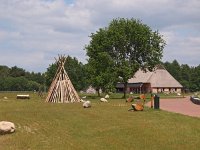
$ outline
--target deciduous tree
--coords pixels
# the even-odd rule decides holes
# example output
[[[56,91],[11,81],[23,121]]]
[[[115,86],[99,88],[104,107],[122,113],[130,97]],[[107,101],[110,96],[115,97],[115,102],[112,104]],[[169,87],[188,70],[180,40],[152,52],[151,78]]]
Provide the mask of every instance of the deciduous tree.
[[[103,69],[96,66],[95,63],[99,63],[103,64],[105,60],[99,60],[99,57],[103,54],[107,56],[110,60],[111,64],[105,66],[108,70],[114,74],[116,78],[121,77],[124,84],[124,97],[125,97],[128,79],[132,77],[135,72],[140,68],[144,70],[149,69],[147,70],[152,70],[160,61],[162,57],[162,54],[165,43],[158,31],[154,31],[148,26],[144,24],[139,20],[131,19],[118,18],[111,21],[108,27],[100,28],[96,33],[92,33],[90,37],[91,39],[90,43],[86,46],[87,54],[89,58],[88,63],[93,69],[94,76],[100,77],[102,81],[103,77],[102,76],[105,72]],[[98,64],[99,66],[103,66],[103,65]],[[106,85],[106,82],[103,83]]]

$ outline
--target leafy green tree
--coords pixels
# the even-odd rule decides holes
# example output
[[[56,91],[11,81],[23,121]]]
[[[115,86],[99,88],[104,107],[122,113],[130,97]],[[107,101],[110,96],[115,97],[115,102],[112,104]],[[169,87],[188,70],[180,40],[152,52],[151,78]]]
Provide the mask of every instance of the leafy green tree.
[[[174,60],[171,65],[173,66],[172,69],[174,70],[171,70],[171,74],[175,77],[176,80],[180,81],[181,79],[181,67],[177,60]]]
[[[6,79],[1,77],[0,80],[0,91],[5,91],[5,80],[3,79]]]
[[[32,73],[28,72],[27,72],[26,71],[25,76],[28,80],[34,81],[40,84],[44,84],[45,82],[45,76],[43,75],[46,75],[39,72],[39,73],[30,72]]]
[[[184,64],[180,65],[177,60],[175,60],[171,63],[169,62],[165,62],[164,65],[165,67],[174,78],[182,84],[184,88],[192,92],[200,90],[200,65],[196,67],[191,67],[186,64]]]
[[[200,65],[196,67],[192,67],[191,70],[191,76],[190,85],[190,89],[192,92],[197,91],[199,91],[200,89]]]
[[[114,62],[110,55],[104,50],[107,49],[111,49],[111,44],[108,35],[107,30],[103,29],[99,29],[94,35],[92,32],[90,44],[87,46],[86,47],[88,57],[89,55],[88,63],[86,66],[88,74],[88,82],[94,87],[95,87],[98,93],[98,96],[100,96],[99,90],[101,89],[106,90],[106,85],[113,85],[114,80],[116,75],[114,71],[113,65]]]
[[[97,54],[95,60],[94,58],[90,58],[88,61],[88,62],[87,66],[86,64],[88,75],[89,82],[94,88],[95,86],[98,93],[98,96],[100,96],[100,94],[99,90],[101,89],[105,92],[107,92],[107,90],[111,90],[115,87],[113,87],[114,83],[116,83],[116,75],[114,69],[113,67],[112,69],[113,64],[113,60],[112,59],[108,54],[104,52],[101,52]]]
[[[200,66],[199,64],[196,68],[197,75],[196,78],[196,83],[198,87],[198,92],[200,89]]]
[[[44,75],[40,73],[36,73],[32,72],[33,73],[27,72],[23,69],[16,66],[10,68],[6,66],[0,66],[0,90],[3,91],[29,91],[38,90],[40,86],[44,84]]]
[[[177,60],[173,60],[173,62],[171,63],[168,62],[164,63],[165,67],[174,78],[180,82],[182,77],[181,76],[181,67]]]
[[[9,76],[10,69],[8,68],[10,67],[4,66],[0,66],[0,78],[6,77]]]
[[[129,78],[131,78],[136,71],[140,68],[144,70],[149,69],[147,70],[152,70],[160,61],[165,43],[158,31],[152,31],[148,25],[142,24],[140,20],[119,18],[112,20],[108,27],[104,28],[100,28],[96,33],[91,33],[91,40],[90,45],[86,46],[87,54],[89,58],[88,63],[93,69],[94,76],[100,77],[102,81],[103,77],[101,76],[106,72],[101,68],[99,68],[94,65],[94,62],[101,63],[106,60],[99,61],[99,56],[105,53],[109,57],[111,62],[110,66],[103,66],[109,68],[110,72],[107,72],[107,74],[114,74],[116,78],[121,77],[124,84],[124,97],[126,97],[127,83]],[[105,82],[104,85],[111,82]]]
[[[191,71],[190,67],[186,64],[182,64],[184,65],[181,65],[181,79],[183,80],[190,81],[190,71],[191,73],[190,69]]]
[[[190,67],[186,64],[182,64],[184,65],[181,65],[181,77],[179,78],[181,78],[180,82],[183,86],[185,89],[189,89],[190,87],[191,75],[191,71]]]
[[[67,56],[66,59],[65,68],[67,72],[69,77],[70,77],[70,79],[74,86],[77,90],[81,90],[87,87],[86,78],[86,73],[84,65],[80,62],[75,57],[73,58],[69,56]]]
[[[15,77],[25,76],[25,70],[21,68],[19,68],[16,66],[12,67],[11,68],[9,74],[10,76]]]
[[[28,80],[26,78],[21,76],[22,77],[14,77],[10,80],[12,81],[10,89],[13,91],[27,91],[28,89],[27,90]]]
[[[13,79],[12,81],[13,77],[5,77],[7,78],[2,78],[1,81],[0,85],[1,83],[1,90],[4,91],[11,91],[11,89],[13,81]]]
[[[56,73],[57,69],[57,64],[55,63],[50,65],[48,66],[50,67],[48,67],[46,72],[45,73],[46,84],[48,88],[50,86]]]
[[[0,88],[1,86],[0,90],[5,91],[25,91],[34,90],[29,87],[28,86],[28,82],[29,82],[25,77],[21,76],[22,77],[8,77],[2,78],[1,82],[0,83]]]
[[[39,91],[39,90],[42,85],[35,81],[29,80],[27,84],[26,90],[31,91],[35,91],[33,90]]]

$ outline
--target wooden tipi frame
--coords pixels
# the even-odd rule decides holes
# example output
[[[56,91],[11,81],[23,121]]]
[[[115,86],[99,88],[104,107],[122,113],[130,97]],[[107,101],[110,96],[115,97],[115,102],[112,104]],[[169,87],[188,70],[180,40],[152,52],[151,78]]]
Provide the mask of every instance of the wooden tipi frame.
[[[67,103],[80,102],[80,99],[75,89],[70,80],[66,71],[65,70],[64,65],[66,61],[66,57],[61,55],[59,55],[59,59],[57,60],[56,61],[58,68],[54,78],[49,89],[48,94],[46,100],[46,102],[61,103]]]

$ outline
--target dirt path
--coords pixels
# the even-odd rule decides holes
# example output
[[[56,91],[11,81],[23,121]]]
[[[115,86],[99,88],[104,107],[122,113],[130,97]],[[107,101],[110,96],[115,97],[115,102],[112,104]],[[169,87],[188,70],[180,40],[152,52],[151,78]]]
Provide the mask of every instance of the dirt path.
[[[190,97],[186,97],[184,98],[168,99],[160,99],[160,109],[172,112],[174,112],[190,116],[199,117],[200,117],[200,105],[197,105],[193,103],[190,101]],[[150,107],[150,102],[148,102],[147,105],[148,106]]]

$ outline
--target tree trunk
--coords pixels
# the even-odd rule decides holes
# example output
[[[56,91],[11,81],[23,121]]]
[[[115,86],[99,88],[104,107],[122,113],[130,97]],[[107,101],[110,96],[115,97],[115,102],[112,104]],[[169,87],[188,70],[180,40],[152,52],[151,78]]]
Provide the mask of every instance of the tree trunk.
[[[126,94],[127,88],[127,82],[124,82],[124,94],[123,98],[127,99],[126,98]]]
[[[97,88],[96,90],[98,94],[98,97],[100,97],[100,88]]]

